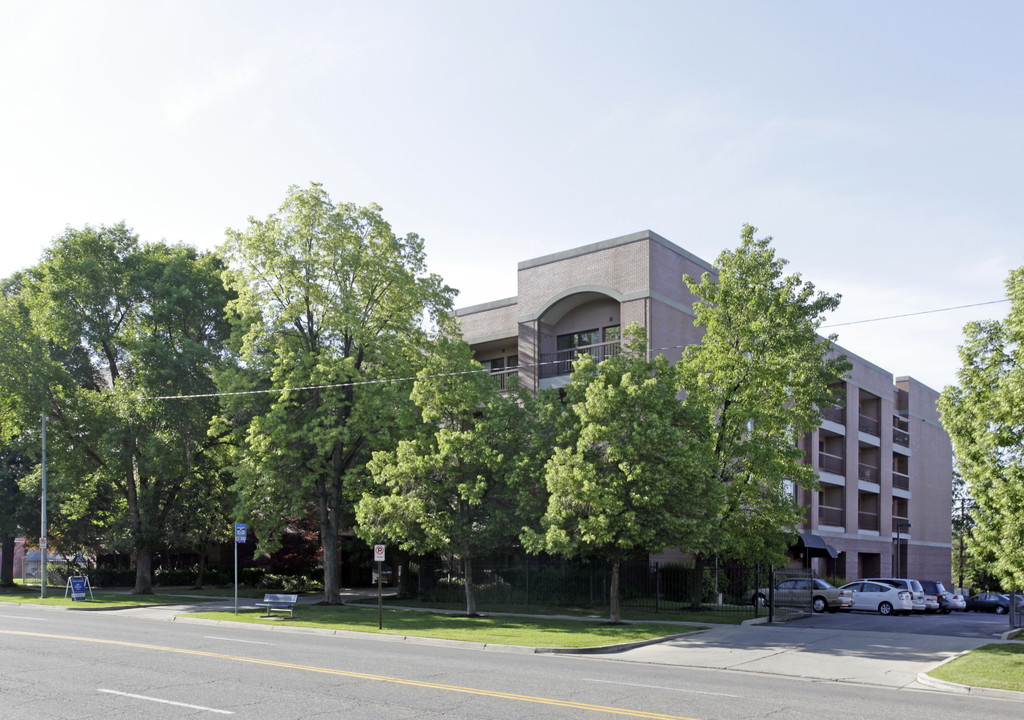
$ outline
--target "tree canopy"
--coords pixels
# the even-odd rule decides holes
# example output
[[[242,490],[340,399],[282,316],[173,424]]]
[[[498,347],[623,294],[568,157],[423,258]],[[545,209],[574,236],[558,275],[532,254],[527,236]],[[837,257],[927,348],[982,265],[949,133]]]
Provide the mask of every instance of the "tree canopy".
[[[5,424],[10,430],[32,428],[43,411],[50,419],[48,460],[57,544],[97,543],[99,533],[108,547],[130,550],[136,555],[136,592],[152,592],[151,558],[172,530],[171,517],[181,505],[191,505],[193,513],[204,513],[202,499],[214,470],[217,441],[207,431],[217,401],[207,397],[156,403],[153,398],[204,394],[213,392],[212,370],[219,360],[228,325],[223,317],[227,294],[220,279],[221,265],[216,256],[162,243],[144,245],[123,222],[113,226],[68,229],[54,241],[41,262],[26,274],[21,292],[6,301],[0,324],[5,350],[0,360],[5,398]]]
[[[980,321],[968,323],[964,329],[964,341],[959,350],[961,367],[957,374],[957,384],[944,388],[939,401],[942,422],[951,438],[957,470],[966,482],[975,504],[970,513],[975,524],[968,538],[968,550],[972,556],[990,561],[993,572],[1006,587],[1024,587],[1024,270],[1024,265],[1010,272],[1005,285],[1011,305],[1007,317],[1001,321]]]
[[[695,325],[704,329],[703,343],[687,347],[677,366],[686,392],[696,393],[712,413],[712,454],[715,475],[725,485],[726,503],[716,536],[708,549],[738,560],[782,562],[800,518],[793,487],[816,487],[814,467],[803,463],[804,452],[798,447],[802,437],[820,424],[820,408],[834,406],[839,400],[835,387],[851,366],[833,347],[834,336],[822,337],[817,332],[827,313],[837,307],[841,296],[820,292],[797,273],[784,275],[786,260],[777,257],[770,237],[755,239],[756,228],[744,226],[739,248],[722,252],[716,262],[718,277],[706,272],[699,281],[688,276],[683,279],[698,301],[694,303]]]
[[[232,265],[224,280],[239,296],[230,306],[239,324],[241,373],[221,377],[221,388],[257,387],[274,390],[243,408],[237,399],[225,403],[224,423],[234,426],[243,440],[235,468],[243,504],[239,514],[253,524],[263,547],[269,548],[288,518],[303,516],[311,505],[318,510],[323,551],[325,603],[339,601],[338,532],[353,521],[352,506],[368,476],[366,464],[374,451],[392,449],[413,420],[408,383],[391,381],[416,375],[432,338],[428,325],[449,330],[452,291],[437,275],[427,274],[423,241],[416,235],[396,236],[376,205],[334,204],[321,186],[314,183],[308,188],[291,187],[279,211],[263,220],[251,218],[245,231],[230,230],[223,251]]]
[[[721,508],[721,488],[710,464],[711,436],[707,412],[692,396],[680,403],[678,378],[663,355],[647,360],[646,333],[635,325],[627,329],[628,346],[622,353],[597,363],[587,354],[577,358],[566,392],[562,431],[545,471],[550,500],[542,521],[543,533],[531,535],[533,547],[574,557],[605,560],[611,565],[610,620],[621,621],[618,585],[621,561],[677,547],[700,547],[710,533]]]

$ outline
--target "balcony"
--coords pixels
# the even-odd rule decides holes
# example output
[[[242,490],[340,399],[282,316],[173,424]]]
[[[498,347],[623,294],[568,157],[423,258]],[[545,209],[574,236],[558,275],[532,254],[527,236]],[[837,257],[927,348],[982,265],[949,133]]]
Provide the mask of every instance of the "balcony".
[[[893,488],[903,490],[909,491],[909,476],[894,470],[892,474],[892,478]]]
[[[832,407],[821,410],[821,416],[823,420],[828,420],[841,425],[845,425],[845,409],[841,407]]]
[[[504,393],[508,390],[509,383],[516,381],[513,379],[518,378],[518,367],[499,370],[491,371],[491,377],[497,381],[499,388],[499,392]]]
[[[819,450],[818,457],[818,468],[824,471],[839,475],[845,475],[845,458],[841,456],[827,453]]]
[[[909,449],[910,442],[909,427],[909,423],[907,419],[898,415],[893,415],[893,443]]]
[[[880,480],[880,473],[878,467],[862,463],[859,463],[858,468],[858,479],[865,482],[873,484],[879,484]]]
[[[858,427],[860,431],[872,436],[879,437],[880,435],[880,420],[860,413]]]
[[[831,507],[819,505],[818,511],[818,519],[819,525],[826,525],[838,527],[845,527],[845,509],[840,507]]]
[[[862,530],[879,531],[879,515],[876,513],[859,511],[858,514],[858,528]]]
[[[541,355],[541,364],[539,370],[539,378],[548,378],[572,373],[573,364],[577,357],[584,354],[589,355],[597,362],[619,355],[622,349],[620,341],[616,340],[562,350],[555,353]]]

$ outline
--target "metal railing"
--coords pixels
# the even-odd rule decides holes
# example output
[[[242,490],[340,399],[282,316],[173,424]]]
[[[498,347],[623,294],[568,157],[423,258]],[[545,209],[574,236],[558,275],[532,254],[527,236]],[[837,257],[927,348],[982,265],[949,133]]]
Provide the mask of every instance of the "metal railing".
[[[873,484],[880,484],[880,472],[878,467],[862,463],[858,463],[858,479],[865,482]]]
[[[869,435],[878,436],[880,435],[880,420],[861,414],[859,417],[859,422],[858,426],[860,431]]]
[[[909,490],[910,485],[909,480],[909,476],[894,470],[892,474],[892,481],[894,489]]]
[[[858,528],[865,530],[879,531],[880,527],[879,519],[879,515],[880,514],[860,511],[858,514]]]
[[[619,355],[622,349],[621,342],[617,340],[562,350],[552,354],[542,354],[539,375],[541,379],[570,374],[573,368],[573,364],[578,356],[586,354],[591,356],[595,362],[600,362],[608,358]]]
[[[821,410],[821,415],[823,419],[831,421],[841,425],[845,425],[845,408],[841,407],[832,407]]]
[[[819,506],[818,511],[818,518],[819,524],[841,527],[845,527],[845,509],[840,507]]]
[[[841,475],[845,475],[845,459],[843,456],[835,455],[819,451],[818,456],[818,465],[819,469],[835,474]]]
[[[500,392],[506,392],[513,378],[518,378],[518,368],[509,368],[507,369],[492,371],[491,375],[498,383]]]
[[[908,518],[904,517],[898,517],[894,515],[892,518],[892,532],[896,533],[899,528],[902,533],[905,538],[907,534],[906,528],[910,525]]]

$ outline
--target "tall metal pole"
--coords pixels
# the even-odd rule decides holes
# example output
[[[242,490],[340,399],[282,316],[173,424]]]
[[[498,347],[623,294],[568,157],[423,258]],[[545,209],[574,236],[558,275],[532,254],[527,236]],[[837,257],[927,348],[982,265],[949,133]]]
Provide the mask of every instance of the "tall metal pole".
[[[46,417],[45,412],[42,416],[42,451],[41,474],[41,514],[40,547],[40,597],[45,599],[47,595],[47,518],[47,508],[46,459]]]
[[[901,565],[901,543],[900,532],[901,524],[897,522],[896,529],[896,578],[902,577],[900,573]]]

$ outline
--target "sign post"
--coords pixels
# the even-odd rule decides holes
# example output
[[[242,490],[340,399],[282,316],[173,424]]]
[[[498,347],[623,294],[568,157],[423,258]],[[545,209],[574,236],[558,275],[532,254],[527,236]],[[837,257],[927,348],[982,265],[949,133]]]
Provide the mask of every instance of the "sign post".
[[[374,553],[374,559],[377,564],[377,579],[378,601],[378,629],[382,629],[382,564],[385,559],[385,546],[382,544],[376,544],[373,549]]]
[[[247,527],[245,523],[235,523],[235,530],[234,565],[234,611],[237,616],[238,613],[238,544],[246,542],[247,531]]]

